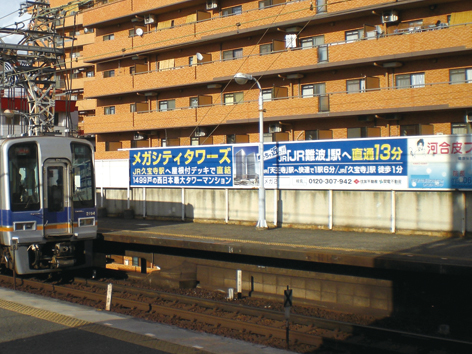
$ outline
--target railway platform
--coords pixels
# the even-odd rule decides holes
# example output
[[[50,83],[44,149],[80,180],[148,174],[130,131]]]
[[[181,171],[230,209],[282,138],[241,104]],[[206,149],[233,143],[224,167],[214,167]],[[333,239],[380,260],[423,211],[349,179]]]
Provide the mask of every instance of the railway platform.
[[[464,237],[453,238],[424,235],[405,235],[386,233],[349,232],[343,231],[284,228],[270,228],[266,230],[258,230],[252,226],[225,224],[200,223],[114,218],[107,217],[98,219],[98,228],[105,241],[177,248],[210,252],[229,253],[260,257],[370,268],[414,271],[441,274],[462,274],[472,269],[472,239]]]
[[[227,353],[232,354],[253,353],[288,354],[293,352],[263,346],[232,339],[182,329],[162,324],[150,322],[115,313],[93,309],[88,307],[3,288],[0,288],[0,340],[2,353],[29,353],[34,347],[34,352],[39,354],[64,353],[72,354],[93,353],[136,353],[149,354],[153,353],[198,354]]]

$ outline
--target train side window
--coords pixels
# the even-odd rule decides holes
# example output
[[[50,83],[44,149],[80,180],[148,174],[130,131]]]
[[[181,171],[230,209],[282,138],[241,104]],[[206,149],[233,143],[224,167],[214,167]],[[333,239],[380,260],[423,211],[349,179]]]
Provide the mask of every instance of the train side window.
[[[35,143],[20,143],[12,145],[9,149],[8,156],[10,199],[10,206],[12,211],[21,211],[40,210],[39,189],[39,175],[37,147]]]
[[[54,166],[52,167],[48,167],[48,179],[47,183],[48,191],[48,210],[51,212],[58,212],[64,210],[64,193],[63,178],[64,172],[62,166]]]
[[[94,193],[94,179],[93,168],[92,151],[89,145],[78,143],[71,143],[72,157],[72,166],[73,178],[72,183],[73,187],[73,191],[72,191],[74,207],[77,208],[89,207],[91,208],[95,206]]]

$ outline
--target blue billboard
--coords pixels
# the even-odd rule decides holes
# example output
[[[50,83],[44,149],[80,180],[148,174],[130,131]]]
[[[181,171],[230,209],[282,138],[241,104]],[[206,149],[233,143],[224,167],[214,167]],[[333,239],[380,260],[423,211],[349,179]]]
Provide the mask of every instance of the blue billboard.
[[[233,165],[232,161],[233,155],[231,146],[224,146],[173,147],[165,148],[158,148],[134,150],[130,150],[130,176],[131,186],[177,187],[231,187],[233,184]]]
[[[264,166],[264,184],[266,188],[296,189],[395,190],[420,189],[472,189],[472,136],[467,135],[449,136],[433,136],[312,141],[265,143],[263,156]],[[135,187],[187,187],[210,188],[255,188],[259,185],[260,157],[258,144],[237,144],[229,145],[194,146],[139,149],[130,149],[130,186]]]

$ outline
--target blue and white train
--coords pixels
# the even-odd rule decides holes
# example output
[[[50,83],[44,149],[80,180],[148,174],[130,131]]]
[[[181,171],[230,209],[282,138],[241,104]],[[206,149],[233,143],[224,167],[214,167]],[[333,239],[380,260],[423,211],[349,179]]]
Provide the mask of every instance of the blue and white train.
[[[14,270],[18,274],[46,273],[66,269],[74,269],[90,267],[93,261],[93,242],[96,238],[97,232],[94,179],[94,161],[93,146],[85,140],[69,137],[45,136],[33,136],[29,137],[0,139],[0,209],[0,237],[1,267]]]

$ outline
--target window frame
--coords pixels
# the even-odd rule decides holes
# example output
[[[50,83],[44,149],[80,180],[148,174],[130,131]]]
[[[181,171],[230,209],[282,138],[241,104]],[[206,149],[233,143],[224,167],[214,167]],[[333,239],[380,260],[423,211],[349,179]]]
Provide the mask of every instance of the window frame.
[[[424,72],[422,73],[400,74],[395,75],[395,88],[398,89],[405,89],[420,88],[425,87],[425,74]],[[415,77],[420,77],[420,74],[422,77],[422,83],[416,83],[415,85],[414,81]],[[399,80],[403,81],[400,86],[399,84]],[[408,85],[405,85],[406,81],[408,81]]]
[[[240,6],[235,6],[228,8],[222,10],[222,17],[226,17],[231,16],[242,14],[242,5],[238,5]],[[235,10],[236,8],[236,12]]]
[[[355,29],[357,30],[353,30],[345,31],[345,42],[348,43],[354,42],[362,39],[363,38],[364,30],[362,29]],[[348,38],[349,36],[353,36],[351,35],[355,35],[356,38]]]
[[[224,94],[224,96],[223,101],[224,105],[233,105],[242,103],[244,100],[244,92],[232,92],[234,93],[230,93]]]
[[[326,83],[313,83],[315,84],[310,84],[302,85],[301,90],[301,98],[314,97],[322,96],[326,95]],[[312,92],[310,93],[305,94],[304,91],[306,89],[310,89],[310,85],[311,87]],[[315,92],[319,91],[319,93]]]
[[[365,79],[366,78],[364,78],[360,79],[346,80],[346,92],[349,94],[361,93],[366,92]],[[355,82],[357,82],[357,89],[355,90],[350,90],[350,83],[353,87]]]
[[[108,78],[115,77],[115,71],[113,68],[112,70],[108,70],[103,72],[103,78]]]
[[[108,41],[113,40],[115,39],[114,34],[113,32],[112,34],[104,35],[103,37],[103,41]]]
[[[449,80],[450,84],[455,84],[472,83],[472,68],[461,68],[457,69],[450,69],[449,72]],[[454,80],[453,82],[453,75],[457,75],[460,74],[461,76],[461,80]]]
[[[175,110],[175,99],[171,99],[169,100],[163,100],[159,101],[159,112],[163,112]],[[166,105],[165,109],[164,110],[163,106]]]
[[[106,106],[108,107],[104,107],[104,115],[112,115],[116,114],[116,106]]]
[[[273,51],[273,43],[268,43],[266,44],[261,44],[259,47],[259,54],[262,55],[267,55],[272,53]]]
[[[242,48],[238,48],[238,49],[227,50],[222,52],[222,59],[223,61],[240,59],[243,58],[243,50]],[[229,56],[225,58],[225,54],[229,54],[230,56],[229,58]]]

